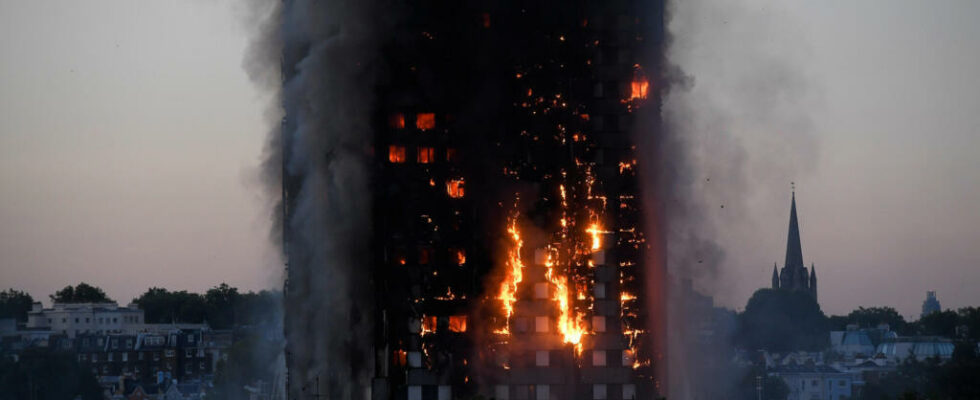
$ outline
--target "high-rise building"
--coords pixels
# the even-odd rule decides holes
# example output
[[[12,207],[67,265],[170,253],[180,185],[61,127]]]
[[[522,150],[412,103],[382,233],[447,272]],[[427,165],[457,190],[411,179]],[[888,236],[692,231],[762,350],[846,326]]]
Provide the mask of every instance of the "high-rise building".
[[[311,295],[310,274],[327,273],[304,248],[309,240],[291,224],[302,212],[303,176],[284,176],[285,237],[288,261],[286,338],[318,334],[324,338],[293,340],[287,347],[290,398],[317,395],[343,379],[311,367],[316,352],[346,347],[316,344],[328,340],[333,331],[306,333],[303,312],[291,310],[289,303],[322,308],[356,327],[346,340],[351,350],[327,368],[351,371],[352,381],[367,369],[372,399],[449,400],[479,395],[500,400],[619,400],[654,397],[662,392],[661,299],[662,264],[650,268],[647,261],[664,255],[648,253],[650,239],[644,233],[644,210],[637,171],[644,162],[637,147],[643,136],[658,134],[660,50],[663,39],[663,3],[659,0],[622,0],[572,3],[556,1],[503,1],[495,4],[416,2],[404,7],[392,33],[382,40],[379,64],[383,66],[372,94],[373,136],[366,162],[369,177],[370,231],[361,263],[365,293],[353,292],[351,304],[311,304],[296,298]],[[287,45],[283,68],[288,80],[300,62]],[[284,139],[284,164],[290,164],[292,142]],[[284,131],[295,123],[287,108]],[[339,395],[360,398],[357,392],[337,391]],[[367,347],[371,359],[358,358]]]
[[[817,279],[815,273],[815,267],[812,263],[809,273],[803,261],[800,233],[794,191],[792,195],[785,263],[783,268],[777,272],[777,267],[774,263],[772,279],[772,288],[806,292],[812,296],[815,301],[817,297]]]
[[[924,317],[932,313],[941,311],[941,306],[938,300],[936,295],[936,291],[927,291],[927,296],[923,303],[921,312],[920,317]]]

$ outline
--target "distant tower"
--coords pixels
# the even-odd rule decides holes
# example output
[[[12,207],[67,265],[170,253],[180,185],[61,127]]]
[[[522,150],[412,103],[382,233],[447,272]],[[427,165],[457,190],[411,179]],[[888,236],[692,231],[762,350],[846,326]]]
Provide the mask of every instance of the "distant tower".
[[[809,294],[816,300],[817,296],[817,283],[815,273],[815,266],[811,263],[811,270],[807,271],[803,259],[799,225],[795,200],[795,189],[792,194],[790,216],[787,240],[786,254],[784,266],[777,275],[775,264],[772,279],[772,288],[803,291]]]
[[[925,317],[927,315],[932,313],[941,311],[941,306],[936,296],[936,291],[927,291],[927,296],[922,306],[922,310],[921,317]]]

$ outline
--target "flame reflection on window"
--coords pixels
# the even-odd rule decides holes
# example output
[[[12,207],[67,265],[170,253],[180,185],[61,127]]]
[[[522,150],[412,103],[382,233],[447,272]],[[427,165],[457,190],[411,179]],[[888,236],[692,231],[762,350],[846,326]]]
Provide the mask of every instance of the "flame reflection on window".
[[[395,350],[393,353],[393,364],[396,366],[407,366],[407,352],[404,350]]]
[[[404,114],[400,113],[395,113],[390,116],[389,121],[390,127],[396,129],[405,129],[405,118]]]
[[[423,247],[419,249],[418,258],[418,264],[423,265],[429,264],[431,257],[432,249],[427,247]]]

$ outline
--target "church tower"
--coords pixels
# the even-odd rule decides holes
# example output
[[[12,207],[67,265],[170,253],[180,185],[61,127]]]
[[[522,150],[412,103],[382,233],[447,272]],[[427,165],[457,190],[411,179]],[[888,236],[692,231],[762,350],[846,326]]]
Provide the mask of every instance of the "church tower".
[[[772,288],[805,291],[816,300],[817,296],[817,285],[814,264],[808,272],[803,261],[801,241],[794,190],[792,194],[786,252],[784,266],[777,275],[775,264],[772,279]]]

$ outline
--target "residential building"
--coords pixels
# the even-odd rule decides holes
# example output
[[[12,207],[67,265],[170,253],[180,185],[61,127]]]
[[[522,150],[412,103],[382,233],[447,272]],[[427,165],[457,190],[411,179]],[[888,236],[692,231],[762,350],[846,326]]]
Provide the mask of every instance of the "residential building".
[[[81,333],[96,332],[117,332],[134,331],[142,328],[144,323],[144,312],[133,303],[125,307],[120,307],[114,302],[106,303],[56,303],[50,308],[43,308],[42,303],[34,303],[32,309],[28,314],[27,329],[45,329],[66,334],[71,338]]]
[[[292,106],[326,94],[311,92],[304,99],[284,99],[286,114],[282,123],[284,239],[287,259],[286,305],[285,332],[290,398],[309,394],[348,397],[347,390],[362,390],[368,375],[373,399],[442,400],[480,396],[502,400],[625,400],[666,394],[664,360],[666,279],[662,235],[644,230],[644,217],[658,218],[659,207],[644,208],[639,170],[645,168],[642,144],[659,130],[659,48],[664,40],[663,0],[619,0],[584,4],[550,0],[542,2],[507,1],[493,4],[421,2],[407,5],[400,17],[403,31],[381,41],[384,76],[355,97],[372,98],[371,121],[358,121],[356,136],[374,138],[370,144],[333,137],[330,128],[320,130],[308,108]],[[311,198],[338,199],[334,204],[345,204],[351,192],[361,197],[353,202],[372,205],[363,224],[334,235],[330,229],[349,222],[347,214],[317,222]],[[301,92],[308,84],[311,43],[286,43],[282,60],[284,87]],[[355,288],[336,310],[315,291],[323,278],[339,289]],[[309,154],[311,144],[341,140],[336,149]],[[318,326],[353,333],[348,341],[323,335]],[[334,358],[325,348],[349,343]],[[363,251],[348,255],[343,250],[363,245]],[[320,175],[337,184],[317,185]],[[308,160],[319,160],[309,168],[296,167]],[[352,240],[360,229],[370,233]],[[321,249],[339,247],[327,255]]]
[[[781,378],[786,384],[789,390],[787,400],[846,400],[852,398],[853,376],[826,365],[808,364],[790,364],[788,365],[780,365],[767,370],[767,375]]]
[[[877,346],[877,352],[887,358],[889,361],[897,363],[911,356],[917,360],[921,361],[931,358],[937,358],[942,361],[946,361],[951,358],[955,347],[954,343],[950,339],[941,337],[929,336],[914,336],[912,337],[895,337],[884,340]]]

